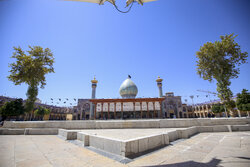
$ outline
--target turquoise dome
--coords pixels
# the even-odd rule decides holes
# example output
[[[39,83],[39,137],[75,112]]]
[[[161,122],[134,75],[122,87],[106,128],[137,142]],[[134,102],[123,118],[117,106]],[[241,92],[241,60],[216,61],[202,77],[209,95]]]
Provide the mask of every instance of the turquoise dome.
[[[135,98],[138,92],[137,86],[134,83],[130,78],[130,77],[128,78],[122,83],[120,87],[119,92],[123,99],[124,98]]]

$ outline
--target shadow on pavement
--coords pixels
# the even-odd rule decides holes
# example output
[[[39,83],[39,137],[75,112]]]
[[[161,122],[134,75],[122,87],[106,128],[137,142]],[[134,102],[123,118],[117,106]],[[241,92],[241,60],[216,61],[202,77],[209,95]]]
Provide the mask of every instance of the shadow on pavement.
[[[235,157],[238,158],[248,160],[250,160],[250,157]]]
[[[197,162],[193,161],[188,161],[179,163],[171,164],[164,164],[166,165],[162,164],[163,165],[149,166],[152,167],[223,167],[218,164],[222,161],[219,159],[213,158],[210,162],[206,163]]]

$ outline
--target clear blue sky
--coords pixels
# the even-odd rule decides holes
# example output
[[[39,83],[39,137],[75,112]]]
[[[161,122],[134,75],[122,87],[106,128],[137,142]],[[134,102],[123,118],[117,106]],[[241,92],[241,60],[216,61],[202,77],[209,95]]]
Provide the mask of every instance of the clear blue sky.
[[[9,74],[8,64],[13,61],[10,57],[13,51],[13,46],[20,46],[26,50],[28,45],[38,45],[50,48],[55,56],[55,74],[47,74],[47,84],[45,89],[40,89],[38,97],[44,102],[50,103],[50,98],[75,98],[91,98],[91,85],[90,81],[95,74],[98,81],[97,98],[119,98],[119,87],[129,73],[139,90],[138,97],[158,97],[158,91],[155,80],[160,75],[163,79],[163,92],[173,92],[191,102],[189,95],[201,95],[193,99],[195,103],[209,100],[205,93],[197,92],[197,89],[216,91],[216,85],[203,80],[196,74],[195,65],[197,60],[195,54],[205,42],[219,40],[219,36],[231,33],[238,34],[236,41],[242,46],[242,50],[250,53],[250,0],[160,0],[139,6],[135,3],[130,13],[124,14],[117,12],[109,2],[101,6],[89,3],[54,0],[0,0],[0,94],[15,97],[26,98],[27,85],[16,86],[6,78]],[[239,78],[232,81],[231,89],[235,95],[244,88],[250,89],[250,64],[241,65],[241,72]],[[125,5],[125,0],[117,0],[121,10]]]

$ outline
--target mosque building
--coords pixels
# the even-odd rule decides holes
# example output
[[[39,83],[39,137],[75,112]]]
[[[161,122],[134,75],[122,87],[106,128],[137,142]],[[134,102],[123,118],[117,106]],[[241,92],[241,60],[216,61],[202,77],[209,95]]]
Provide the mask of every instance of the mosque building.
[[[119,92],[122,98],[110,99],[100,99],[96,98],[96,90],[98,81],[94,78],[91,82],[92,90],[92,94],[91,99],[78,99],[78,105],[74,108],[73,117],[74,120],[93,119],[142,119],[165,118],[172,118],[193,117],[188,113],[188,109],[184,108],[181,100],[181,96],[174,96],[174,93],[170,92],[163,95],[162,86],[162,81],[164,80],[159,77],[156,80],[157,86],[159,90],[159,98],[137,98],[138,89],[135,83],[131,80],[131,76],[128,74],[128,78],[124,80],[120,87]]]
[[[201,108],[185,105],[187,104],[182,104],[181,96],[175,96],[173,92],[169,92],[163,95],[162,84],[163,78],[162,80],[159,76],[156,80],[157,85],[159,92],[159,98],[140,98],[136,97],[138,93],[138,89],[135,83],[131,79],[130,74],[127,79],[124,80],[120,87],[119,91],[121,98],[111,99],[96,98],[96,94],[98,81],[94,78],[91,82],[92,92],[91,99],[78,99],[77,106],[71,107],[62,107],[44,104],[36,100],[35,107],[42,106],[50,109],[52,113],[44,116],[42,120],[86,120],[93,119],[91,120],[99,119],[103,120],[112,119],[147,119],[170,118],[179,118],[202,117],[207,117],[209,109],[203,112],[199,109]],[[15,100],[15,98],[11,98],[0,96],[0,106],[4,104],[4,102]],[[33,120],[38,120],[42,119],[37,117],[33,114],[31,114],[30,119]],[[24,120],[24,115],[13,118],[19,120]],[[196,110],[196,108],[200,110]]]
[[[49,115],[45,115],[43,118],[35,116],[33,112],[29,118],[29,120],[87,120],[91,119],[93,120],[98,119],[102,120],[115,119],[149,119],[172,118],[204,118],[209,117],[209,113],[211,116],[211,109],[213,104],[220,103],[220,100],[216,101],[212,101],[194,105],[188,105],[182,103],[181,96],[175,96],[173,92],[168,92],[163,95],[162,84],[163,80],[159,76],[156,80],[157,85],[159,93],[158,98],[140,98],[136,97],[138,93],[138,89],[135,83],[131,80],[131,76],[129,74],[128,78],[123,81],[120,87],[119,91],[121,98],[111,99],[96,98],[96,94],[98,82],[95,77],[92,81],[91,79],[92,94],[90,99],[83,99],[73,100],[77,101],[77,106],[69,107],[63,107],[51,105],[44,104],[38,99],[35,104],[35,109],[40,106],[51,109],[51,113]],[[16,98],[12,98],[5,96],[0,96],[0,107],[6,102],[16,100]],[[9,117],[8,119],[20,120],[24,120],[26,116],[23,115],[15,117]],[[242,113],[238,111],[238,114],[233,116],[246,116],[246,113]],[[223,116],[222,114],[216,114],[217,118]]]

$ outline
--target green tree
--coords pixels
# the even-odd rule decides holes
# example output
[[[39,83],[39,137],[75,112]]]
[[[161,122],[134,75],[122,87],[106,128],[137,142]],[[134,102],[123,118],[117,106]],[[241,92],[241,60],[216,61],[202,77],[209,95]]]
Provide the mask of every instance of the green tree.
[[[211,110],[213,113],[221,113],[225,111],[224,109],[224,105],[219,103],[217,104],[213,104]]]
[[[239,72],[240,72],[239,67],[242,64],[246,63],[247,58],[249,53],[245,52],[242,52],[240,47],[237,42],[235,42],[236,35],[235,37],[233,33],[229,35],[221,36],[221,41],[215,41],[214,43],[210,42],[205,43],[196,54],[198,59],[197,64],[197,72],[201,78],[210,82],[216,80],[218,96],[221,100],[227,104],[231,104],[232,93],[230,89],[231,82],[230,80],[234,78],[238,78]],[[231,105],[227,105],[228,108]]]
[[[28,90],[26,94],[27,96],[27,100],[25,104],[26,111],[29,113],[33,110],[35,101],[38,94],[38,87],[43,88],[46,84],[46,82],[45,75],[49,73],[54,73],[54,67],[53,69],[54,59],[53,54],[49,48],[43,49],[43,48],[39,46],[35,46],[33,47],[29,46],[29,49],[26,54],[20,47],[14,47],[15,52],[13,54],[12,58],[16,59],[16,62],[10,64],[10,69],[11,67],[10,73],[11,73],[8,77],[9,80],[14,82],[15,85],[19,85],[23,83],[27,84],[28,86]]]
[[[18,116],[24,114],[25,110],[23,104],[23,100],[21,99],[16,99],[16,100],[8,102],[5,103],[0,109],[0,114],[2,117],[4,121],[8,116]]]
[[[243,89],[242,92],[237,94],[236,107],[237,105],[238,110],[245,112],[247,112],[249,118],[250,104],[250,93],[247,91],[249,90]]]
[[[230,110],[234,109],[236,106],[236,104],[234,100],[229,100],[231,101],[226,101],[225,104],[226,108]]]
[[[40,106],[39,105],[38,109],[36,109],[34,113],[36,117],[37,116],[42,117],[45,115],[51,114],[49,113],[52,111],[49,111],[51,110]]]
[[[0,100],[0,107],[2,107],[5,103],[5,101],[4,100]]]

